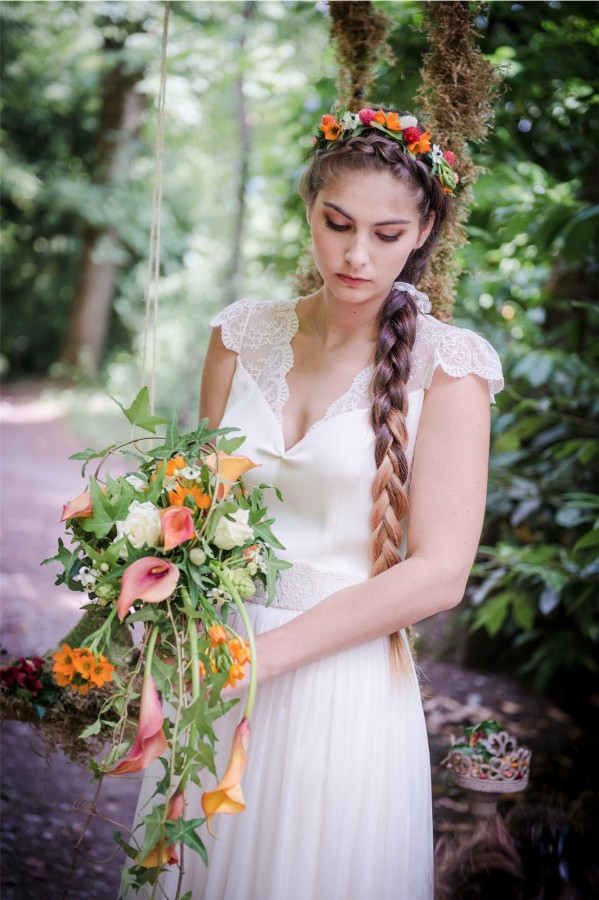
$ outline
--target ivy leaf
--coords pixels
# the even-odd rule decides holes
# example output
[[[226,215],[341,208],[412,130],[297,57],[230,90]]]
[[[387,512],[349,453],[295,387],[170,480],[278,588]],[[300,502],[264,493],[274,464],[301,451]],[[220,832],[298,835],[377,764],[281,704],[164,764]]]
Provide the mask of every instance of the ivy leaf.
[[[88,463],[93,459],[104,457],[118,446],[117,444],[112,444],[102,450],[98,451],[88,448],[84,451],[80,451],[68,457],[73,460],[83,460],[83,465],[81,471],[82,478],[84,477]]]
[[[121,409],[131,424],[138,427],[155,434],[157,426],[162,425],[168,425],[169,421],[162,417],[156,416],[151,413],[150,406],[149,391],[146,385],[139,392],[129,408],[125,408],[117,399],[111,398]]]
[[[93,516],[87,519],[81,520],[81,525],[84,530],[92,533],[98,538],[102,538],[106,536],[114,526],[115,520],[110,500],[101,489],[96,479],[90,479],[90,493],[92,498]]]
[[[244,436],[239,437],[224,438],[219,441],[219,451],[229,454],[233,454],[246,440]]]
[[[95,722],[88,726],[80,733],[79,738],[82,739],[88,738],[88,737],[99,734],[102,726],[102,721],[99,717]]]
[[[205,823],[205,818],[198,819],[182,820],[184,819],[168,820],[165,824],[165,830],[168,843],[182,843],[198,853],[206,866],[208,863],[208,858],[205,846],[195,830]]]

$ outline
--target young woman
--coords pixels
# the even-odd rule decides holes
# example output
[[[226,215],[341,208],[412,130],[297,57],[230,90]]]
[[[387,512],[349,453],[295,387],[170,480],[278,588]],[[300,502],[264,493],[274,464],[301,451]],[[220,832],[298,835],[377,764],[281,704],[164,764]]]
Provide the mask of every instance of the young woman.
[[[247,811],[213,820],[217,838],[208,844],[209,868],[186,854],[183,889],[199,900],[427,900],[433,897],[431,792],[428,746],[418,683],[404,628],[461,601],[480,535],[485,502],[489,435],[489,397],[502,386],[500,362],[490,345],[475,333],[440,323],[429,315],[430,303],[417,287],[451,207],[456,180],[451,163],[411,116],[374,109],[337,118],[325,116],[317,134],[314,157],[302,185],[312,237],[314,260],[324,283],[313,295],[290,301],[239,300],[216,317],[203,375],[200,412],[214,425],[235,425],[248,437],[242,452],[262,465],[247,476],[280,487],[284,502],[268,498],[277,534],[293,567],[281,575],[275,602],[267,608],[259,596],[248,606],[257,635],[259,686],[243,788]],[[220,735],[224,768],[238,716],[226,716]],[[174,896],[178,872],[165,885],[166,896]]]

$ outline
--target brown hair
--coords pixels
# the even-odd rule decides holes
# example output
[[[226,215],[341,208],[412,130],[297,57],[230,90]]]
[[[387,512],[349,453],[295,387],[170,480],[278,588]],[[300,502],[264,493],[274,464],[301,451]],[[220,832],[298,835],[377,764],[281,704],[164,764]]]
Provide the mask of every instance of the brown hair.
[[[377,469],[372,488],[373,504],[371,517],[373,576],[400,562],[401,520],[408,512],[408,499],[405,485],[408,477],[406,416],[408,408],[407,387],[411,365],[411,353],[416,335],[417,308],[413,299],[404,291],[392,289],[381,309],[372,388],[373,395],[372,422],[375,435],[375,461]],[[408,187],[414,195],[423,227],[434,214],[433,228],[424,244],[412,252],[397,278],[416,286],[422,278],[442,229],[450,214],[450,200],[425,162],[411,157],[398,143],[376,131],[341,140],[316,154],[300,185],[300,194],[309,206],[322,189],[334,180],[373,171],[388,172]],[[401,637],[398,633],[391,636],[392,661],[396,670],[407,665]]]

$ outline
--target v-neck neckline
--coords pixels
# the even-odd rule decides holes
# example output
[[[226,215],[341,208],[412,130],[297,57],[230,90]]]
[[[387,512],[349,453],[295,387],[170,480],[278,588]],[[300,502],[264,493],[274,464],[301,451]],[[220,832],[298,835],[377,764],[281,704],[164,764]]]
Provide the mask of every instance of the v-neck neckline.
[[[283,416],[285,408],[288,404],[290,396],[289,384],[287,379],[295,364],[295,357],[292,342],[299,329],[299,318],[297,312],[298,305],[306,298],[302,296],[295,301],[291,310],[291,314],[293,318],[293,324],[287,339],[287,347],[289,351],[291,361],[287,371],[282,374],[284,388],[283,395],[283,401],[278,414],[273,410],[280,426],[283,447],[285,454],[290,453],[303,443],[309,434],[325,422],[345,412],[352,411],[360,407],[354,407],[350,410],[341,410],[340,412],[331,414],[336,406],[341,405],[356,390],[357,386],[367,373],[371,375],[374,368],[372,363],[362,369],[355,375],[346,391],[345,391],[329,404],[321,417],[308,426],[304,434],[290,446],[286,446],[285,427]]]

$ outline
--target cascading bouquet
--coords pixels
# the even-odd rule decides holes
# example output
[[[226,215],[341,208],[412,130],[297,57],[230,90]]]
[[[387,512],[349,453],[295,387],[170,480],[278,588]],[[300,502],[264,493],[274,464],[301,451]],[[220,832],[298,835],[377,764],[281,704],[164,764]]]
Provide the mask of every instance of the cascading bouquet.
[[[124,874],[123,889],[156,882],[163,866],[178,863],[177,844],[186,845],[206,859],[206,851],[198,830],[219,812],[239,812],[245,808],[240,783],[249,737],[249,725],[256,689],[255,651],[253,634],[244,605],[260,584],[271,602],[278,572],[289,564],[277,558],[273,548],[282,548],[272,533],[263,491],[268,485],[248,486],[241,477],[257,463],[234,453],[245,438],[229,436],[234,429],[209,430],[205,419],[195,431],[180,436],[175,423],[150,414],[147,389],[142,390],[125,413],[132,425],[151,433],[124,444],[112,445],[99,452],[89,449],[71,457],[83,461],[82,476],[91,460],[102,460],[84,493],[65,505],[62,518],[73,541],[69,548],[60,539],[56,560],[64,567],[56,582],[87,593],[90,601],[83,607],[93,626],[76,647],[65,643],[54,656],[54,677],[60,688],[85,693],[110,681],[112,689],[96,720],[80,736],[109,735],[111,744],[101,763],[90,762],[97,775],[119,776],[141,771],[160,757],[165,769],[150,812],[139,822],[145,829],[142,844],[114,835],[131,860]],[[213,722],[239,701],[221,699],[222,689],[243,679],[246,665],[251,666],[245,709],[236,731],[227,772],[214,790],[202,794],[203,816],[186,817],[186,790],[191,783],[202,787],[200,774],[206,768],[216,775]],[[122,644],[122,631],[142,622],[143,636],[135,660],[124,667],[111,663],[111,647]],[[112,455],[126,452],[136,460],[136,470],[119,477],[99,473]],[[247,637],[234,632],[228,617],[237,609]],[[130,719],[138,718],[134,740],[125,740]],[[167,425],[164,439],[155,435],[157,427]],[[155,445],[140,450],[143,441]]]

